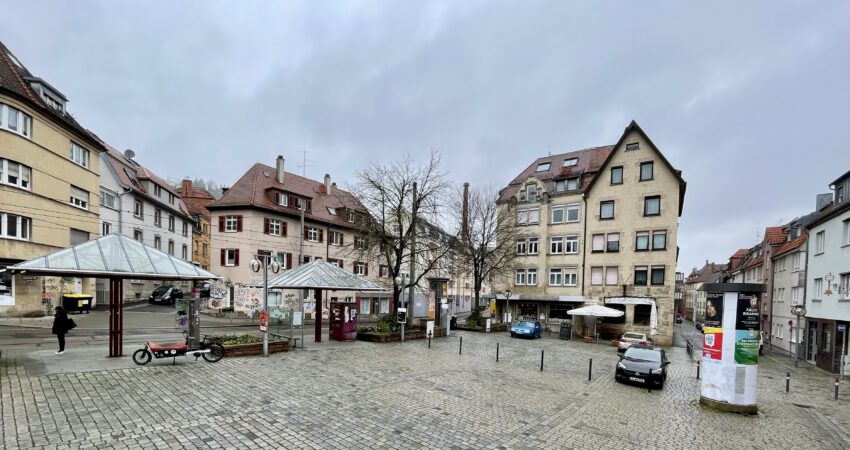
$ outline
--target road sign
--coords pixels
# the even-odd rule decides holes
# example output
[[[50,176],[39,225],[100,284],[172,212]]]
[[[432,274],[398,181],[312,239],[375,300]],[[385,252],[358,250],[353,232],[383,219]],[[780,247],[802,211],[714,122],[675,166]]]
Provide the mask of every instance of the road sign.
[[[837,331],[840,332],[845,332],[846,330],[846,325],[842,324],[838,324],[837,327]]]
[[[406,320],[407,308],[398,308],[397,313],[397,323],[406,323]]]
[[[266,332],[268,329],[268,317],[269,319],[268,311],[262,311],[260,314],[260,325],[259,327],[261,332]]]

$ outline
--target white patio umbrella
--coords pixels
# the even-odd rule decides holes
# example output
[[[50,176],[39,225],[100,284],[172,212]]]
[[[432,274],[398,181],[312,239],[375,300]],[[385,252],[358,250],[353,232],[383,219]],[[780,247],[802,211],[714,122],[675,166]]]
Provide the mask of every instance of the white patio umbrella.
[[[608,317],[619,317],[624,315],[624,312],[619,310],[607,307],[597,304],[591,304],[593,305],[586,306],[568,311],[568,314],[576,316]],[[596,322],[594,319],[594,326],[593,335],[596,336]]]
[[[607,307],[597,304],[587,306],[570,310],[567,314],[584,316],[607,317],[619,317],[624,315],[624,312],[619,310]]]

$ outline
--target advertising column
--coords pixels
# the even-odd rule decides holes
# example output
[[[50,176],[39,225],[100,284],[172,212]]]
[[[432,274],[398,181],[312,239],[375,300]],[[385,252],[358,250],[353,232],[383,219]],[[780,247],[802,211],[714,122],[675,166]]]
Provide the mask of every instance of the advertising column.
[[[703,288],[706,292],[706,301],[703,354],[703,373],[700,402],[705,405],[726,410],[745,413],[757,413],[757,398],[758,352],[760,328],[760,299],[765,286],[760,284],[706,284]]]

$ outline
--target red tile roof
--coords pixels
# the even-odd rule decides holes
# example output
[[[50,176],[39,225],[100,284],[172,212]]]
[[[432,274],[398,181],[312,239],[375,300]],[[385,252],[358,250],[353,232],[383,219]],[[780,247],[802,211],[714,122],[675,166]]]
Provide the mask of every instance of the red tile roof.
[[[785,242],[786,238],[786,233],[783,227],[780,226],[776,227],[767,227],[765,232],[766,239],[769,245],[780,245]]]
[[[807,237],[807,233],[805,232],[799,236],[791,241],[787,242],[776,251],[771,259],[775,259],[794,250],[799,248],[806,243]]]
[[[345,208],[364,211],[362,204],[349,192],[336,188],[329,194],[322,193],[325,184],[288,172],[284,172],[284,183],[278,183],[275,175],[276,168],[256,163],[218,200],[207,205],[208,210],[222,210],[255,207],[297,217],[299,213],[296,205],[282,206],[273,201],[270,194],[274,191],[280,191],[311,200],[311,210],[305,213],[305,219],[319,221],[347,228],[354,228],[354,224],[347,222],[344,213]],[[327,208],[337,208],[337,215],[332,215]]]
[[[135,161],[129,159],[122,153],[108,144],[104,144],[107,150],[107,159],[113,168],[118,177],[120,182],[130,187],[140,193],[148,194],[144,184],[139,181],[145,179],[153,181],[167,191],[173,194],[177,197],[177,209],[187,216],[192,217],[187,205],[182,200],[176,190],[165,181],[149,170],[145,168]]]
[[[529,177],[534,177],[542,181],[547,192],[555,192],[555,181],[561,180],[580,175],[580,189],[586,188],[589,183],[613,150],[613,146],[609,145],[542,157],[537,159],[510,182],[508,186],[501,191],[498,202],[506,202],[518,192]],[[577,165],[569,167],[563,167],[565,160],[577,158]],[[548,170],[537,172],[539,164],[550,163]]]
[[[188,195],[184,192],[183,186],[177,188],[178,193],[186,204],[189,210],[192,215],[200,215],[208,219],[210,218],[210,214],[206,207],[206,206],[216,200],[209,192],[204,189],[192,187]]]
[[[763,264],[764,259],[763,255],[758,257],[748,262],[742,267],[738,270],[746,270]]]

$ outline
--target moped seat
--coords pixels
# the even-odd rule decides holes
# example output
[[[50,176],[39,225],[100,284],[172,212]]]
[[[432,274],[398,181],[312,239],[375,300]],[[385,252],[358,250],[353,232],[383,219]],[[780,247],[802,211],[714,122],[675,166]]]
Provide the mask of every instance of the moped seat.
[[[184,342],[162,343],[159,344],[149,341],[148,340],[147,344],[150,350],[155,352],[162,351],[169,351],[174,350],[179,352],[183,352],[187,351],[188,345]]]

